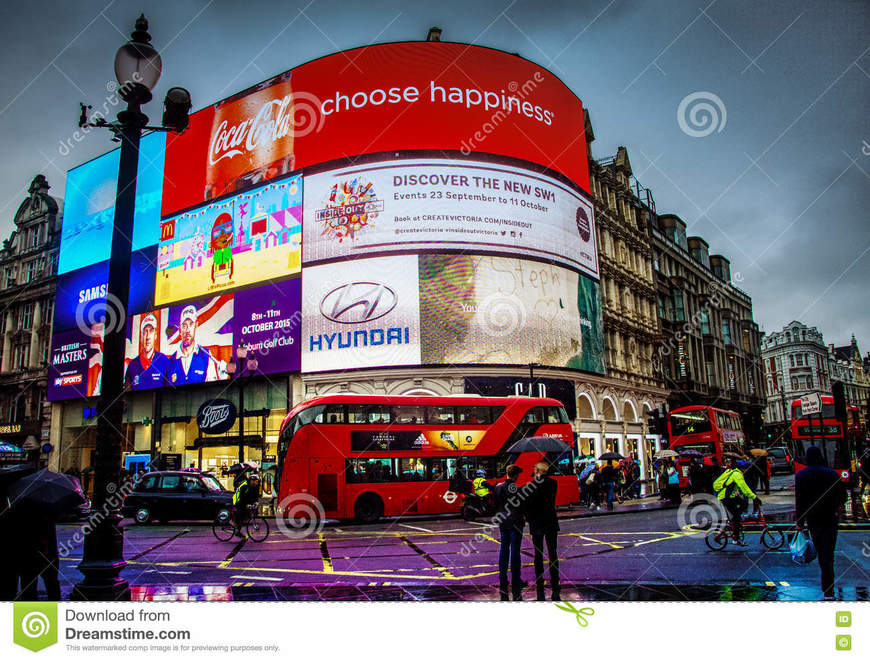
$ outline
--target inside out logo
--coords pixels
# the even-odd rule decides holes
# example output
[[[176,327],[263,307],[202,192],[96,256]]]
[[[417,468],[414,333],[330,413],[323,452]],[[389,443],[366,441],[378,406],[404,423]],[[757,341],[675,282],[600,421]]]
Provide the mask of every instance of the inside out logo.
[[[589,242],[591,235],[591,226],[589,218],[584,208],[578,205],[576,212],[576,223],[580,237],[585,242]]]
[[[355,239],[357,233],[368,227],[373,225],[373,220],[384,207],[383,200],[378,200],[372,182],[367,182],[357,178],[334,183],[330,190],[325,207],[315,212],[315,221],[321,224],[323,234],[340,242],[346,238]]]

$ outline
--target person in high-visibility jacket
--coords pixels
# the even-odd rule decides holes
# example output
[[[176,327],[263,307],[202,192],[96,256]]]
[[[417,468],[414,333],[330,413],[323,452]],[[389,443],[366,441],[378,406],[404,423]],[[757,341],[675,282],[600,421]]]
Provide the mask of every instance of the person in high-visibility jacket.
[[[473,494],[481,498],[488,498],[492,491],[492,487],[486,480],[486,475],[485,470],[481,469],[476,472],[476,476],[473,482]]]
[[[242,537],[241,527],[248,519],[250,515],[250,508],[259,502],[260,496],[260,483],[259,476],[254,473],[241,482],[233,495],[232,500],[234,512],[234,518],[237,529],[237,535]]]
[[[713,482],[713,487],[718,499],[722,502],[728,513],[731,521],[736,545],[746,546],[742,536],[741,516],[748,504],[747,500],[753,500],[756,510],[760,507],[761,501],[746,483],[742,471],[738,468],[736,457],[727,457],[726,470]]]

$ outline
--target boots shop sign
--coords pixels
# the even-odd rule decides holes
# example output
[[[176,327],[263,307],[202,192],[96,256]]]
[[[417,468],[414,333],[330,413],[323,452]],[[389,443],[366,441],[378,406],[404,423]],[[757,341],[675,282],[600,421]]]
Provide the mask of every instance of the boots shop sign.
[[[223,399],[215,399],[204,402],[199,408],[197,415],[197,424],[199,429],[202,434],[210,434],[214,435],[226,433],[235,423],[237,415],[236,407],[231,401]]]

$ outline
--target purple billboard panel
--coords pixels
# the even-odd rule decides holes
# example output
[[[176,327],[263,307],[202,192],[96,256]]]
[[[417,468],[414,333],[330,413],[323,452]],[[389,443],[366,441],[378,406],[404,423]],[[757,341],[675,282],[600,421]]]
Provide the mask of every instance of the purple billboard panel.
[[[297,279],[264,285],[258,288],[237,293],[235,299],[235,314],[234,318],[236,343],[244,342],[258,360],[258,371],[262,373],[274,373],[299,370],[301,363],[300,343],[301,335],[301,280]]]
[[[94,396],[99,395],[99,380],[102,364],[102,325],[91,328],[91,335],[79,329],[53,334],[49,365],[47,399],[53,401]]]

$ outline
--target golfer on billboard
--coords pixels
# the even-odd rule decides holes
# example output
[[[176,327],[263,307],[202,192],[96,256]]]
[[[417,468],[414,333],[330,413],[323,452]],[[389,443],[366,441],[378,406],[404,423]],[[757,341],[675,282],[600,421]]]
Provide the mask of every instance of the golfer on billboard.
[[[169,375],[170,380],[173,385],[179,385],[209,381],[213,381],[226,378],[226,369],[224,364],[211,356],[207,348],[198,345],[196,341],[197,319],[197,311],[195,305],[187,305],[181,312],[179,331],[180,340],[178,348],[172,357]]]
[[[126,369],[124,382],[134,390],[139,390],[165,386],[168,382],[170,367],[170,360],[168,356],[155,350],[157,334],[157,320],[155,314],[147,314],[142,317],[139,338],[139,355],[130,362]]]

